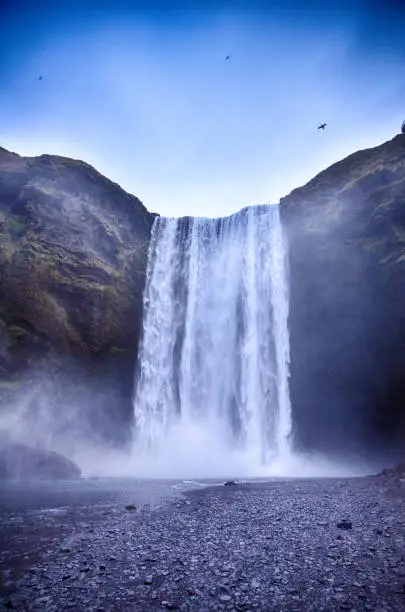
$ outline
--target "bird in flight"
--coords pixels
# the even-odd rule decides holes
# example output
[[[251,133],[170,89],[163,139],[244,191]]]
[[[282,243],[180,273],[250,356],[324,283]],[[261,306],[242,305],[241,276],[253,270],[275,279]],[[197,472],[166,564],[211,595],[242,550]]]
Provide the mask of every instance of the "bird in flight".
[[[320,129],[324,130],[327,124],[326,123],[322,123],[324,124],[319,125],[317,129],[320,130]]]
[[[225,61],[229,60],[231,57],[231,55],[227,55],[225,58]]]
[[[42,75],[41,77],[40,75],[38,80],[41,81],[43,79]]]

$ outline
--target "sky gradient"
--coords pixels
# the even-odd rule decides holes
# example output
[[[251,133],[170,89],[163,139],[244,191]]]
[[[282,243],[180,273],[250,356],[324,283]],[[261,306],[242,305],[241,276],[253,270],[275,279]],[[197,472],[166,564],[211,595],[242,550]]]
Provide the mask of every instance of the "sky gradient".
[[[141,199],[148,209],[168,216],[191,215],[216,216],[230,213],[246,205],[276,201],[332,163],[358,149],[376,145],[396,135],[405,116],[405,7],[391,1],[315,2],[280,2],[174,2],[74,1],[32,2],[13,0],[0,0],[0,145],[23,155],[50,153],[83,159]],[[329,124],[324,132],[315,129],[321,121]]]

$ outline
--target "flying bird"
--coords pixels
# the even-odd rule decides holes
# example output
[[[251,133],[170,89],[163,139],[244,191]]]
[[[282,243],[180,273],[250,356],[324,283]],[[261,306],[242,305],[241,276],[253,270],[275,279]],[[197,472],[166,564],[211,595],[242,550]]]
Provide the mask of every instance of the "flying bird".
[[[225,61],[229,60],[231,57],[231,55],[227,55],[225,58]]]
[[[320,129],[324,130],[327,124],[326,123],[322,123],[324,124],[319,125],[317,129],[320,130]]]
[[[41,81],[43,79],[42,75],[41,77],[40,75],[38,80]]]

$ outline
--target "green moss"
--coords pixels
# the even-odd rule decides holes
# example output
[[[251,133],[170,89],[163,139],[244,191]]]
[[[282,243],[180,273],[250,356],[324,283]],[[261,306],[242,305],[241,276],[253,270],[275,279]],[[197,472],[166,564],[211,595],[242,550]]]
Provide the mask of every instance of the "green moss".
[[[7,390],[14,391],[19,389],[21,385],[22,384],[18,381],[2,380],[0,378],[0,391],[3,390]]]
[[[127,311],[132,298],[133,276],[133,261],[137,259],[138,248],[127,249],[121,239],[121,230],[116,221],[93,210],[90,198],[88,207],[83,208],[83,213],[100,237],[114,253],[114,264],[102,253],[93,254],[71,239],[71,229],[68,223],[65,232],[62,219],[58,228],[58,218],[48,213],[47,207],[54,211],[62,200],[72,198],[72,194],[62,192],[57,181],[51,182],[46,179],[35,182],[25,206],[33,209],[36,224],[29,223],[20,215],[12,215],[2,210],[0,220],[0,265],[4,264],[4,297],[9,298],[11,312],[27,321],[38,332],[44,333],[51,342],[55,341],[72,350],[82,352],[97,350],[100,343],[104,346],[114,344],[110,354],[119,354],[121,342],[125,343],[125,334],[122,330],[122,317]],[[9,346],[13,346],[30,340],[31,332],[18,325],[6,329]],[[4,317],[6,327],[10,318]],[[80,198],[86,201],[86,192]]]
[[[8,215],[5,222],[6,229],[12,237],[20,237],[24,235],[27,229],[27,223],[25,219],[21,216],[17,215]]]
[[[24,247],[28,255],[34,258],[37,264],[46,265],[56,280],[65,282],[67,277],[73,284],[100,287],[104,284],[95,282],[91,279],[97,276],[98,271],[108,278],[115,279],[119,279],[123,277],[122,272],[118,269],[109,266],[99,259],[83,259],[57,245],[40,240],[36,237],[29,236]]]
[[[127,351],[127,349],[116,347],[114,346],[109,349],[109,353],[112,355],[118,355],[125,354]]]

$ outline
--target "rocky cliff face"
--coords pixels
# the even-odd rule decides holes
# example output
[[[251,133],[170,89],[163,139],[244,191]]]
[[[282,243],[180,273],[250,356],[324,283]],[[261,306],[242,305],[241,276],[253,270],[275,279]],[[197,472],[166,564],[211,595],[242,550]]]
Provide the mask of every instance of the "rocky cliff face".
[[[9,402],[21,383],[22,373],[44,365],[48,374],[41,384],[43,388],[52,384],[62,370],[69,373],[70,382],[80,386],[81,377],[89,375],[99,392],[105,382],[119,381],[107,394],[111,412],[118,411],[117,418],[129,414],[133,363],[139,338],[143,290],[149,237],[154,216],[147,211],[138,199],[128,194],[83,162],[47,155],[35,158],[23,158],[0,148],[0,398]],[[75,356],[75,360],[70,359],[67,368],[59,362],[68,356]],[[90,399],[95,416],[98,411]]]
[[[289,242],[291,290],[290,315],[291,349],[291,393],[295,422],[296,441],[301,446],[355,451],[362,445],[383,449],[394,444],[400,448],[405,442],[405,136],[401,134],[381,146],[354,154],[324,171],[303,187],[294,191],[281,201],[281,211]]]

